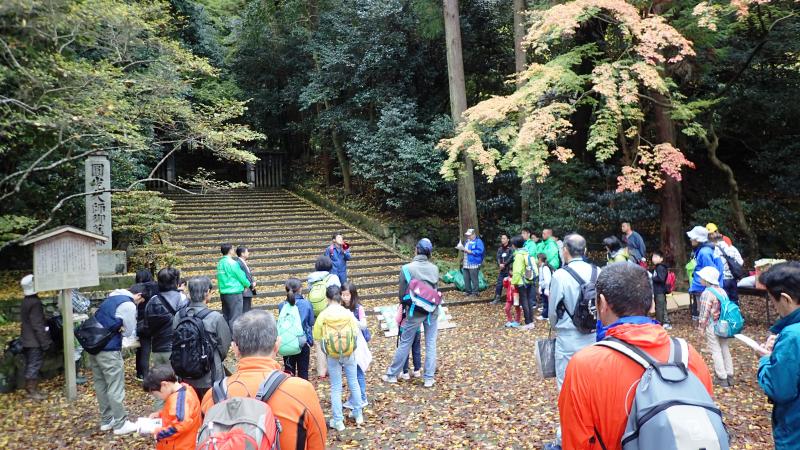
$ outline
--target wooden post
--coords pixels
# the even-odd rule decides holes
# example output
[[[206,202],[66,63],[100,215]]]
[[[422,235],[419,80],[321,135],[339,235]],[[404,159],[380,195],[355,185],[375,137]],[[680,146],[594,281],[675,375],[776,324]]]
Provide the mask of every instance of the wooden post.
[[[63,345],[65,377],[65,393],[68,401],[73,401],[77,398],[76,375],[76,367],[74,359],[74,352],[75,348],[74,339],[74,330],[73,309],[69,290],[61,289],[59,297],[62,313]]]

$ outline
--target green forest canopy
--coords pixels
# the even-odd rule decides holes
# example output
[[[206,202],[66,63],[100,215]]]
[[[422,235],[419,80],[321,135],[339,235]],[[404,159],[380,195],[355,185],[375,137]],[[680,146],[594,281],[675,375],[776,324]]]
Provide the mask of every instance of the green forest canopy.
[[[448,79],[441,2],[433,0],[286,0],[282,1],[192,0],[5,0],[0,7],[0,215],[0,246],[44,224],[82,221],[82,203],[78,197],[51,211],[65,196],[82,192],[82,157],[101,148],[111,153],[115,189],[138,188],[168,152],[209,152],[233,164],[254,160],[258,148],[276,148],[289,154],[293,182],[366,204],[398,221],[425,227],[452,227],[459,212],[454,208],[453,156],[465,150],[477,161],[476,187],[482,230],[491,240],[499,230],[517,231],[524,207],[533,227],[551,226],[559,233],[581,229],[594,240],[616,231],[619,220],[629,220],[652,241],[659,239],[664,174],[681,174],[679,204],[683,225],[713,221],[747,249],[757,242],[760,255],[790,255],[800,249],[797,122],[800,117],[800,95],[800,5],[794,1],[648,2],[605,0],[528,3],[527,68],[520,89],[515,86],[513,10],[511,0],[466,0],[459,2],[468,105],[467,123],[455,133],[449,115]],[[677,131],[665,142],[665,123]],[[537,182],[521,187],[532,176]]]

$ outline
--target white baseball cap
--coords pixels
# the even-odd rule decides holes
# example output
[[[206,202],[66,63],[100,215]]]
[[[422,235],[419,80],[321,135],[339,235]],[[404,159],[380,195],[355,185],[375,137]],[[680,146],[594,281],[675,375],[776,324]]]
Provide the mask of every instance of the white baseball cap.
[[[695,226],[693,229],[686,233],[689,238],[698,242],[703,243],[708,242],[708,236],[709,232],[705,227],[701,226]]]
[[[719,283],[720,273],[715,267],[711,266],[706,266],[701,269],[697,272],[698,276],[707,282],[718,287]]]
[[[29,274],[22,278],[20,282],[24,295],[27,296],[38,294],[34,287],[34,282],[33,275]]]

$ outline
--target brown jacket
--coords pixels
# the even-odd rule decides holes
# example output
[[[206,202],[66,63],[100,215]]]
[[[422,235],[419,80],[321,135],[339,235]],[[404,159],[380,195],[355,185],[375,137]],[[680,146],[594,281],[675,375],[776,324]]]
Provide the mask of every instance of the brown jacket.
[[[327,429],[319,398],[313,386],[307,381],[297,377],[290,377],[283,382],[267,403],[281,424],[280,447],[284,449],[299,450],[322,450],[326,448]],[[244,357],[239,362],[237,372],[227,378],[228,397],[254,397],[257,393],[260,385],[275,370],[281,370],[280,364],[271,357]],[[201,410],[204,415],[214,405],[213,391],[209,390],[202,399]],[[305,442],[297,442],[305,435]]]
[[[46,325],[43,306],[37,294],[24,297],[21,307],[21,340],[23,348],[48,347],[52,345],[52,340],[49,334],[46,330]]]

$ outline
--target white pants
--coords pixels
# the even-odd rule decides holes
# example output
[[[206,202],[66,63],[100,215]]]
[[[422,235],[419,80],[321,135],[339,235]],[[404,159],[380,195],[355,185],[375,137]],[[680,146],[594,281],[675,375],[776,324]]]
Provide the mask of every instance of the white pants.
[[[711,353],[714,367],[714,372],[719,379],[726,379],[734,375],[733,363],[728,343],[728,338],[720,337],[714,334],[713,327],[709,326],[706,330],[706,338],[707,350]]]

